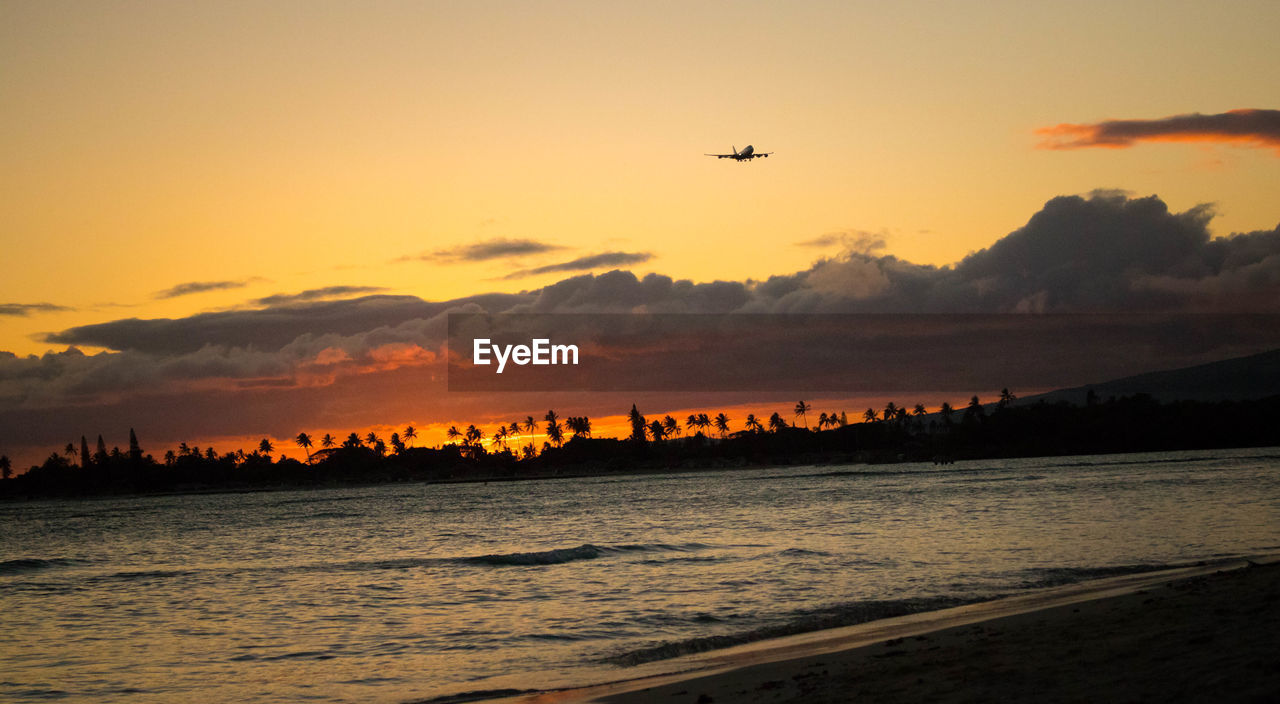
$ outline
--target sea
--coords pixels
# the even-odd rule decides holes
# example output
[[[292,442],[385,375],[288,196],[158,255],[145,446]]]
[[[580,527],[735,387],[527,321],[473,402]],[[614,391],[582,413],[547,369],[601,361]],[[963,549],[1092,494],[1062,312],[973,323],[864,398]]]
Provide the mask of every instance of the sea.
[[[625,679],[674,655],[955,604],[1091,578],[1280,551],[1280,448],[970,461],[950,464],[833,465],[459,484],[422,483],[311,490],[121,497],[0,503],[0,700],[18,702],[419,702]]]

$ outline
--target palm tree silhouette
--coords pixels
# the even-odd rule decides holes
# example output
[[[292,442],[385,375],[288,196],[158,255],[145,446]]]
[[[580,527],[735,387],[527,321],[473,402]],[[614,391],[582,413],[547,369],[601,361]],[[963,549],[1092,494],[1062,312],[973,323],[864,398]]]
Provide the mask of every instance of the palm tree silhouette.
[[[950,403],[945,401],[941,404],[939,413],[943,420],[945,425],[949,427],[952,425],[952,418],[954,410]]]
[[[801,418],[806,430],[808,430],[806,413],[813,407],[802,400],[796,404],[794,411],[796,416]]]
[[[558,420],[552,420],[548,422],[546,434],[551,443],[553,443],[556,447],[560,447],[563,441],[563,431]]]
[[[482,450],[482,443],[484,435],[474,424],[470,424],[465,432],[466,442],[467,446],[473,446],[478,450]]]
[[[417,438],[417,431],[411,424],[404,429],[403,436],[404,440],[408,441],[408,445],[412,448],[412,441]]]
[[[864,413],[864,422],[872,423],[878,421],[878,416],[876,411],[872,408],[868,408]]]
[[[882,416],[887,423],[895,421],[897,418],[897,405],[891,401],[887,403]]]
[[[321,442],[322,447],[326,449],[333,447],[336,443],[336,439],[330,434],[326,433],[322,439]]]
[[[670,415],[666,415],[663,419],[662,422],[665,435],[672,436],[679,436],[681,431],[679,422],[675,418]]]
[[[7,480],[12,477],[12,468],[11,461],[7,455],[0,455],[0,479]]]
[[[446,431],[446,435],[449,440],[456,442],[463,434],[458,430],[456,426],[450,426],[450,428]]]
[[[530,446],[533,446],[534,440],[533,431],[537,428],[537,424],[533,416],[527,416],[524,425],[525,430],[530,433],[529,440]]]
[[[1013,402],[1017,397],[1006,387],[1001,390],[998,403],[998,408],[1003,409]]]
[[[267,438],[263,438],[259,444],[259,451],[270,460],[270,455],[274,450],[272,443]]]
[[[311,457],[310,448],[313,444],[312,438],[306,432],[300,432],[295,439],[296,444],[297,444],[304,449],[307,455],[307,461],[309,465],[311,462]]]
[[[763,426],[754,414],[748,414],[745,422],[745,426],[750,432],[757,433],[763,431]]]
[[[770,416],[768,423],[770,430],[776,433],[783,431],[787,426],[786,422],[779,413],[775,412]]]
[[[697,414],[690,414],[686,420],[686,427],[691,434],[695,431],[693,430],[698,427],[699,423],[699,419]]]
[[[722,438],[729,432],[729,419],[725,413],[721,412],[715,417],[715,424]]]
[[[664,438],[666,430],[663,422],[655,419],[648,426],[649,432],[655,442],[661,442]]]
[[[343,447],[354,448],[360,448],[364,446],[363,442],[357,433],[352,432],[343,443]]]
[[[375,432],[371,431],[365,435],[365,440],[371,447],[377,444],[379,439]]]
[[[821,430],[827,426],[829,421],[827,413],[821,413],[817,422],[817,427]]]

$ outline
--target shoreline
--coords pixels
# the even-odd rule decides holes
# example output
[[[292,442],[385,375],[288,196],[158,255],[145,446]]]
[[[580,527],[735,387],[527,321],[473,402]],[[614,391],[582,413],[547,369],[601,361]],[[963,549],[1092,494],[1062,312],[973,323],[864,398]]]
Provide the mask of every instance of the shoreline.
[[[861,698],[876,701],[1055,699],[1030,676],[1016,676],[1012,673],[1061,671],[1059,692],[1068,700],[1140,700],[1150,683],[1136,675],[1128,677],[1129,689],[1113,681],[1097,692],[1098,657],[1111,663],[1146,658],[1175,674],[1204,659],[1201,648],[1217,642],[1231,609],[1256,611],[1241,633],[1270,629],[1260,636],[1276,649],[1239,652],[1216,643],[1215,655],[1236,659],[1247,671],[1257,670],[1262,694],[1280,694],[1280,658],[1266,654],[1280,649],[1280,553],[1247,559],[1239,558],[1079,582],[935,611],[916,613],[854,625],[764,640],[660,661],[661,672],[574,688],[532,692],[475,693],[479,698],[453,698],[490,704],[608,704],[809,701],[847,701],[862,686]],[[1215,696],[1249,702],[1254,683],[1247,673],[1235,672],[1228,681],[1239,684],[1239,692],[1214,689]],[[1154,635],[1154,642],[1136,648],[1124,644]],[[1133,663],[1121,667],[1120,675],[1135,673]],[[999,657],[981,655],[990,650],[1003,652]],[[1008,689],[1017,681],[1028,690]]]

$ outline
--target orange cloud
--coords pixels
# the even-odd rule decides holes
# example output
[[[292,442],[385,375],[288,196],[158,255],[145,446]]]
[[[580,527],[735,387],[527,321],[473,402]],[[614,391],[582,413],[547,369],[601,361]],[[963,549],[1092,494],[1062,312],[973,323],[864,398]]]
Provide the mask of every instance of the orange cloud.
[[[1093,124],[1062,124],[1038,129],[1035,133],[1046,138],[1038,146],[1044,149],[1062,150],[1095,147],[1119,149],[1128,148],[1141,141],[1158,142],[1210,142],[1274,148],[1280,156],[1280,110],[1240,109],[1212,115],[1198,114],[1178,115],[1155,120],[1111,120]]]

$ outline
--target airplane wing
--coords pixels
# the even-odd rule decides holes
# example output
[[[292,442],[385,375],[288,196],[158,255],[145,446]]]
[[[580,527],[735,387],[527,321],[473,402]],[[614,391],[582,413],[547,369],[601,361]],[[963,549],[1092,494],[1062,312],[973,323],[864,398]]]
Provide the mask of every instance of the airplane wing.
[[[714,156],[718,158],[734,158],[738,155],[734,154],[705,154],[703,155]]]

